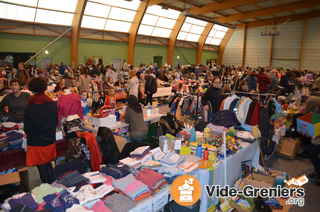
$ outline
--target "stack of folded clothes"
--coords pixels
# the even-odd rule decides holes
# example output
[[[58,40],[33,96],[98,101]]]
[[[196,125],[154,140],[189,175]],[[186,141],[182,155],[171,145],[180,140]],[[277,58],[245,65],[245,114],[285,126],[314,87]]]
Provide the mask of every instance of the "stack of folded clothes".
[[[142,158],[147,154],[149,153],[150,149],[150,147],[148,146],[144,146],[140,147],[136,149],[132,152],[130,153],[130,157],[133,158],[141,159]]]
[[[5,133],[1,133],[3,134],[0,134],[0,151],[4,151],[4,150],[8,149],[8,145],[9,139],[8,141],[9,135],[8,137]]]
[[[93,200],[101,198],[105,196],[99,192],[90,185],[85,185],[80,187],[71,187],[66,190],[71,194],[71,195],[79,200],[81,206]]]
[[[147,185],[143,184],[141,181],[136,180],[134,176],[131,174],[129,174],[129,175],[114,182],[113,185],[127,196],[131,198],[134,202],[138,202],[149,197],[150,195],[150,191]]]
[[[116,193],[114,193],[114,194],[108,197],[104,200],[105,204],[111,211],[116,212],[126,212],[130,210],[131,208],[135,206],[135,204],[129,197]]]
[[[19,129],[19,125],[15,124],[17,123],[11,122],[5,122],[1,123],[2,125],[2,131],[7,132],[13,130],[17,130]]]
[[[153,170],[150,170],[146,168],[144,168],[143,171],[139,172],[135,178],[143,183],[148,186],[149,190],[151,191],[151,195],[155,195],[160,189],[166,185],[167,185],[167,183],[164,176],[158,173]]]
[[[102,168],[99,172],[104,174],[108,176],[112,176],[115,179],[123,178],[124,177],[131,173],[130,172],[129,167],[125,165],[116,165],[108,164],[107,166]]]
[[[24,134],[14,130],[11,131],[6,133],[6,134],[8,137],[9,142],[8,145],[10,149],[16,149],[21,148],[23,141]]]
[[[43,198],[43,199],[45,203],[43,206],[45,208],[51,209],[53,211],[57,212],[64,211],[67,209],[72,207],[74,203],[75,204],[79,204],[79,200],[73,197],[68,193],[66,192],[62,192],[64,193],[56,193],[50,194],[44,197]]]
[[[84,177],[84,176],[80,174],[77,170],[73,171],[70,171],[63,174],[58,177],[57,178],[56,183],[61,184],[67,187],[76,186],[80,186],[87,185],[89,181],[89,179]]]

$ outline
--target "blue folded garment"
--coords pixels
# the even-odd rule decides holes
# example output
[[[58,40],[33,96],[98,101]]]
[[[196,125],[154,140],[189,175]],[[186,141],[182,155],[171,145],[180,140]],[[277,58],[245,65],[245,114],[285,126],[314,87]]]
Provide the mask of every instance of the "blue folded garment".
[[[10,148],[13,147],[21,146],[23,142],[23,139],[21,138],[16,140],[10,141],[9,141],[8,145]]]
[[[8,136],[9,136],[8,140],[11,141],[12,141],[22,138],[24,135],[15,131],[11,131],[6,133],[7,135]]]

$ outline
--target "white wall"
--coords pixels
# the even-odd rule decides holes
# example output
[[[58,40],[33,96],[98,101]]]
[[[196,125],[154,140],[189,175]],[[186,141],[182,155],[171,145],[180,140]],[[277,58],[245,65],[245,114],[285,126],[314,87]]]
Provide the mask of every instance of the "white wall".
[[[222,64],[230,65],[241,66],[242,60],[243,39],[244,34],[243,30],[236,30],[238,31],[234,31],[227,44],[224,53]]]
[[[271,67],[282,67],[288,69],[294,68],[299,69],[302,49],[304,25],[304,20],[300,20],[302,21],[290,22],[281,27],[279,36],[274,36],[272,54],[272,58],[287,59],[299,59],[297,60],[271,60]],[[249,28],[246,32],[246,39],[244,65],[252,67],[263,66],[261,67],[269,66],[271,40],[271,36],[261,36],[261,32],[265,31],[265,27],[258,27],[256,28]],[[320,18],[314,18],[312,19],[308,19],[307,24],[305,40],[304,56],[302,62],[302,70],[306,69],[319,70],[320,68]],[[240,66],[241,64],[243,43],[243,30],[237,30],[232,35],[226,47],[223,58],[223,64]]]
[[[260,27],[256,28],[253,28],[247,29],[246,34],[245,57],[245,61],[244,66],[257,67],[259,66],[264,67],[269,66],[269,57],[270,53],[271,37],[269,36],[261,36],[261,32],[264,31],[264,27]]]
[[[287,59],[290,61],[285,64],[282,63],[287,60],[271,60],[271,67],[282,67],[286,69],[293,69],[291,68],[299,69],[300,65],[300,60],[289,60],[292,59],[300,59],[301,55],[302,46],[303,38],[304,25],[304,21],[298,21],[296,22],[291,22],[287,23],[280,28],[280,32],[279,36],[274,36],[272,54],[272,58],[281,59]]]
[[[304,55],[303,59],[302,68],[303,70],[307,69],[318,70],[320,69],[320,18],[314,18],[316,19],[311,19],[307,21],[307,25],[305,41]]]

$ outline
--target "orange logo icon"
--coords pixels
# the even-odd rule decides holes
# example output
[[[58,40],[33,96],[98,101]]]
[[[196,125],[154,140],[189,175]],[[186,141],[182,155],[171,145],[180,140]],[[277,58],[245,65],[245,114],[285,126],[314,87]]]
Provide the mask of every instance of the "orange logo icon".
[[[201,195],[201,185],[198,180],[194,177],[190,175],[184,175],[180,176],[174,180],[171,186],[171,194],[174,201],[178,204],[184,206],[188,206],[192,205],[198,201]]]

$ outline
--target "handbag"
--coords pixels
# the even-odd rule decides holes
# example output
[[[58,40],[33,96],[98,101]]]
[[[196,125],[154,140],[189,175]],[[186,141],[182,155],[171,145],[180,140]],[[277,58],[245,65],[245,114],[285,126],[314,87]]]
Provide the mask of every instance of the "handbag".
[[[67,115],[62,124],[62,130],[65,135],[75,131],[84,131],[84,126],[82,122],[77,114],[72,116],[69,116],[69,115],[71,111],[74,106],[75,102],[77,98],[77,96],[76,95],[72,105],[69,110]]]

